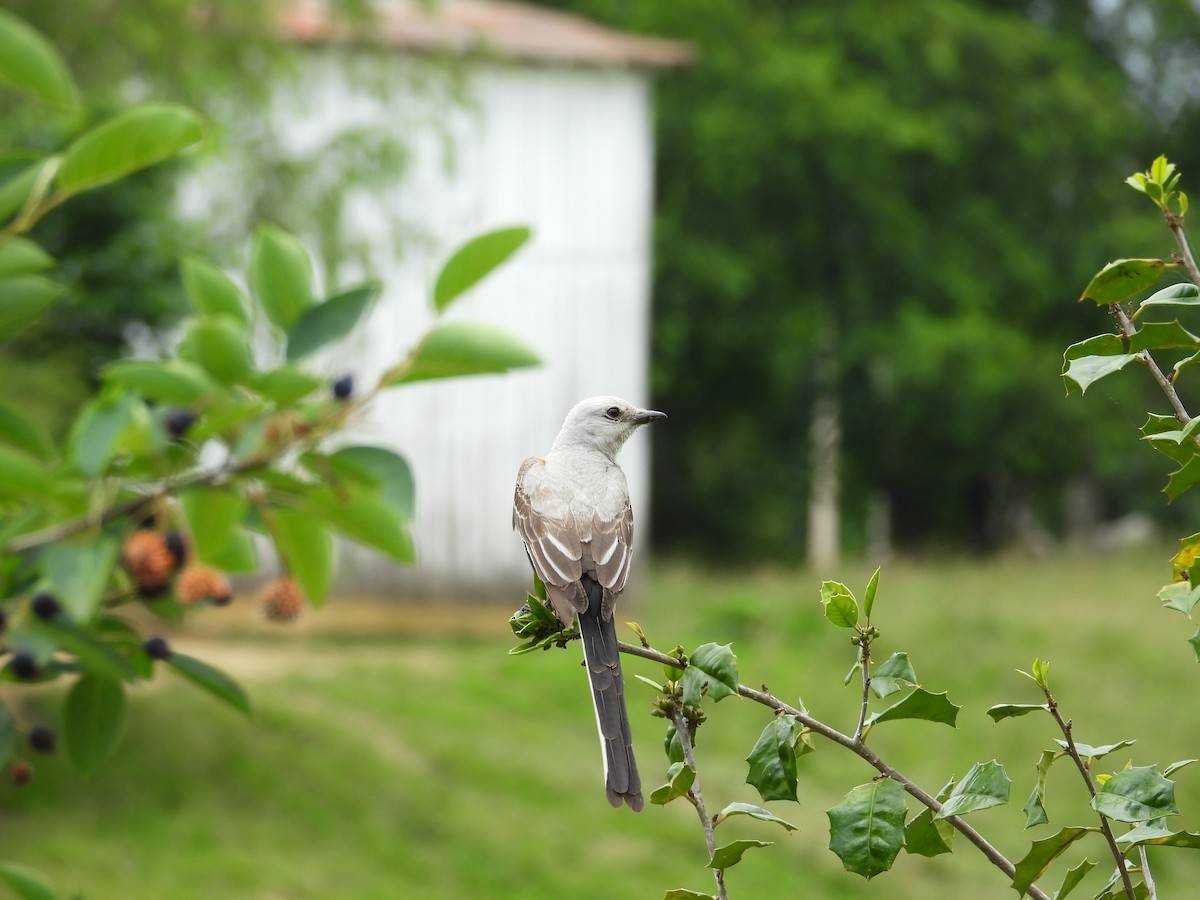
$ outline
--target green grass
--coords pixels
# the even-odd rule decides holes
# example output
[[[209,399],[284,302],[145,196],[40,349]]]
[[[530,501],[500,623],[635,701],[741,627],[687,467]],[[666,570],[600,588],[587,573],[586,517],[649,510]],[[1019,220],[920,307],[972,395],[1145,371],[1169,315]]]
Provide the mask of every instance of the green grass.
[[[166,674],[134,694],[128,731],[118,757],[90,782],[77,777],[62,756],[36,759],[37,777],[27,788],[0,787],[0,856],[41,868],[62,888],[91,898],[591,898],[660,897],[666,887],[712,890],[701,833],[691,808],[681,801],[635,815],[607,807],[578,648],[508,658],[507,609],[485,608],[495,628],[483,636],[399,635],[239,638],[188,647],[243,677],[256,710],[248,720]],[[1037,702],[1036,688],[1013,671],[1039,655],[1052,661],[1051,680],[1080,740],[1095,744],[1136,737],[1138,744],[1101,762],[1105,770],[1200,756],[1200,718],[1194,709],[1200,671],[1185,640],[1193,630],[1181,615],[1159,610],[1152,596],[1167,568],[1158,555],[889,565],[884,571],[874,619],[883,632],[875,657],[906,649],[924,685],[962,705],[958,729],[921,722],[884,723],[870,737],[874,749],[933,791],[977,762],[998,757],[1014,780],[1011,804],[970,817],[1011,859],[1063,824],[1089,824],[1084,789],[1063,761],[1050,774],[1047,806],[1053,825],[1022,832],[1038,752],[1057,736],[1047,716],[992,723],[983,710],[997,702]],[[816,599],[819,578],[804,572],[764,571],[741,575],[664,565],[654,571],[620,615],[638,621],[659,648],[734,641],[743,682],[807,704],[814,715],[845,731],[853,728],[859,691],[841,685],[854,653],[846,632],[825,623]],[[779,843],[750,853],[728,875],[731,898],[1012,898],[1006,879],[960,839],[954,855],[928,860],[900,855],[892,871],[869,883],[846,873],[827,849],[826,809],[875,772],[847,752],[821,743],[800,765],[800,803],[767,804],[801,829],[794,834],[740,817],[721,827],[717,838],[754,837]],[[711,707],[697,746],[700,775],[709,806],[757,800],[742,762],[770,715],[751,703],[731,698]],[[627,676],[638,755],[648,789],[662,781],[664,722],[648,716],[652,690]],[[1159,851],[1153,856],[1162,897],[1186,896],[1200,869],[1200,859],[1181,851]],[[1183,824],[1200,822],[1199,764],[1176,775]],[[1084,886],[1096,888],[1108,873],[1098,841],[1069,856],[1103,861]],[[847,565],[836,574],[860,594],[870,571]],[[56,714],[58,694],[35,697],[32,716]],[[658,666],[626,657],[626,672],[659,677]]]

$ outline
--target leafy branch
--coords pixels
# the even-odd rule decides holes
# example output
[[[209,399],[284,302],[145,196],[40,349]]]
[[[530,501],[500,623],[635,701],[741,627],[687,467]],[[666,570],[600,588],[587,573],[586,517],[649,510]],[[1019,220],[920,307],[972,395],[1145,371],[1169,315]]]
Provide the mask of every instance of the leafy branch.
[[[806,729],[857,755],[884,776],[898,784],[911,796],[937,816],[943,812],[943,804],[861,741],[838,730],[813,716],[807,711],[788,704],[765,689],[755,689],[739,683],[732,690],[740,697],[768,708],[778,714],[792,717]],[[972,844],[996,867],[1011,879],[1016,875],[1016,866],[975,829],[958,815],[948,815],[941,818]],[[619,642],[620,652],[642,658],[684,672],[690,663],[651,647]],[[1034,886],[1030,886],[1026,893],[1037,900],[1049,900],[1049,895]]]

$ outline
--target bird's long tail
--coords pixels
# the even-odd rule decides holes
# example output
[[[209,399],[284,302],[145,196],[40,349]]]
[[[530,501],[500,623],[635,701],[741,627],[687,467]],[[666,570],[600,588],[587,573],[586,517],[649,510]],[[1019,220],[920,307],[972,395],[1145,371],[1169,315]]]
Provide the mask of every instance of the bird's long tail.
[[[643,808],[640,779],[633,752],[631,730],[624,697],[624,689],[615,623],[611,615],[607,622],[602,615],[602,586],[587,574],[581,579],[589,600],[587,610],[578,615],[585,659],[604,758],[606,790],[609,803],[617,809],[624,801],[635,813]]]

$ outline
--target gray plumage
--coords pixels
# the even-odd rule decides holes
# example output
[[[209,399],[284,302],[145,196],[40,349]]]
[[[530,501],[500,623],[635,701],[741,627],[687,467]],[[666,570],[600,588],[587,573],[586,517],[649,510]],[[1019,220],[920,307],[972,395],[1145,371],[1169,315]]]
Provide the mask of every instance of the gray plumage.
[[[616,397],[602,396],[582,401],[570,410],[559,434],[546,458],[529,457],[520,467],[514,499],[513,526],[523,540],[533,569],[547,587],[547,596],[559,620],[568,626],[577,615],[603,753],[607,797],[615,808],[626,802],[635,812],[644,806],[626,709],[614,615],[615,603],[627,581],[632,553],[633,519],[625,476],[614,457],[637,427],[666,416],[658,411],[640,409]]]

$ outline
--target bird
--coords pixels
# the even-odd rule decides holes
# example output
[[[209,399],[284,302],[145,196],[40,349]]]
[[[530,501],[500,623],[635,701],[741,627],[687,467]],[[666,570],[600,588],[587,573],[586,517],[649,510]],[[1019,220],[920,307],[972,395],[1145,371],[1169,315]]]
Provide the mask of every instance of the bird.
[[[616,454],[639,427],[667,417],[660,411],[639,408],[616,396],[598,396],[580,401],[569,412],[546,457],[526,458],[519,470],[514,498],[513,527],[522,539],[533,571],[545,586],[548,600],[559,621],[567,628],[577,617],[603,755],[606,796],[615,809],[626,803],[635,813],[644,807],[626,705],[614,615],[615,603],[627,583],[632,555],[633,517],[625,474],[616,461]]]

